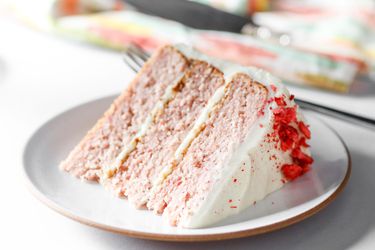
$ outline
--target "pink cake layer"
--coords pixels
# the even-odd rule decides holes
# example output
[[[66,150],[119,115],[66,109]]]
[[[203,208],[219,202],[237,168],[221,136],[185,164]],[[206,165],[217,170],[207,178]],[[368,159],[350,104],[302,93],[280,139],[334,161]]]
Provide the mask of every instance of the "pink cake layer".
[[[151,198],[147,205],[151,209],[153,209],[160,213],[164,211],[169,219],[170,225],[178,225],[181,218],[186,218],[196,211],[212,190],[214,183],[219,180],[223,170],[235,149],[235,145],[242,142],[260,116],[266,103],[268,92],[266,88],[262,85],[253,81],[250,77],[244,74],[236,74],[226,93],[225,97],[222,101],[215,109],[208,120],[204,129],[192,143],[183,159],[175,168],[173,172],[169,175]]]
[[[61,163],[60,167],[66,171],[77,177],[88,180],[98,180],[98,175],[100,170],[103,166],[111,164],[117,156],[129,142],[152,109],[164,93],[167,86],[174,82],[179,78],[181,73],[188,67],[188,62],[184,56],[172,46],[166,46],[158,50],[138,74],[129,86],[114,102],[104,115],[73,150],[65,161]]]
[[[117,194],[127,196],[130,201],[138,207],[144,205],[147,200],[146,198],[156,178],[163,167],[173,163],[175,152],[187,134],[192,128],[196,120],[212,95],[218,88],[224,84],[223,74],[216,69],[205,62],[191,60],[189,69],[182,80],[180,85],[181,89],[171,101],[166,106],[164,110],[155,120],[145,135],[137,145],[136,149],[132,152],[111,181],[111,187]]]

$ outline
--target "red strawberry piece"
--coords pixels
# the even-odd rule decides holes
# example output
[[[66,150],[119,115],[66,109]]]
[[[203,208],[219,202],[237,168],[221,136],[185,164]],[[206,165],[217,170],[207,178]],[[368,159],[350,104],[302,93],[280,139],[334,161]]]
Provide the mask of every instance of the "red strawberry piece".
[[[300,130],[304,135],[306,137],[309,139],[311,138],[311,133],[308,127],[308,126],[305,125],[304,122],[300,121],[298,124],[298,126]]]
[[[296,121],[296,107],[280,107],[272,111],[275,116],[275,121],[277,122],[281,122],[287,124],[288,124],[293,121]]]
[[[307,147],[309,147],[309,144],[306,143],[306,138],[305,137],[301,137],[298,143],[298,146]]]
[[[303,166],[307,166],[313,163],[313,158],[308,155],[302,152],[299,148],[295,148],[294,150],[293,148],[292,154],[291,154],[294,160],[299,163],[299,165]]]
[[[286,106],[286,103],[283,97],[276,97],[274,98],[276,103],[277,103],[278,106],[283,107],[281,106]]]
[[[289,149],[292,149],[294,144],[296,144],[298,141],[298,132],[294,127],[281,123],[279,128],[278,133],[281,143],[281,148],[284,152],[285,151]]]
[[[303,170],[302,167],[299,166],[294,164],[284,164],[281,169],[285,177],[289,180],[293,180],[302,175],[303,174]]]
[[[271,84],[270,86],[272,90],[272,91],[276,92],[277,91],[277,87],[275,85]]]

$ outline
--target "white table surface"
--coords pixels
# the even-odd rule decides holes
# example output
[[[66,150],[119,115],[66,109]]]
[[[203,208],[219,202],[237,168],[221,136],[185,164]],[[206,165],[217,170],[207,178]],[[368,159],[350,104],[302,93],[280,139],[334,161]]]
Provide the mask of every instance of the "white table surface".
[[[350,149],[353,165],[352,175],[346,189],[334,202],[321,212],[300,223],[275,232],[248,238],[220,242],[198,243],[171,243],[134,239],[82,225],[60,215],[46,207],[33,197],[26,188],[22,173],[22,155],[24,144],[33,131],[45,121],[55,115],[78,104],[101,97],[117,93],[123,89],[128,80],[132,78],[133,73],[124,66],[118,53],[81,44],[33,31],[4,19],[0,18],[0,157],[2,177],[0,183],[0,249],[170,249],[200,249],[204,248],[223,249],[335,249],[375,249],[375,132],[326,118],[323,118],[335,128],[344,139]],[[291,87],[291,91],[298,96],[362,114],[375,118],[375,84],[368,81],[364,81],[356,83],[349,95],[332,94]]]

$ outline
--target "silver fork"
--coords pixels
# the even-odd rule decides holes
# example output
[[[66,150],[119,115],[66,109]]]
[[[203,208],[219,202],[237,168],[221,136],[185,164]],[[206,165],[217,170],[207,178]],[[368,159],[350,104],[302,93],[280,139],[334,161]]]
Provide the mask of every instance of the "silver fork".
[[[302,108],[314,111],[321,114],[325,115],[358,125],[375,131],[375,120],[358,115],[350,113],[336,109],[324,106],[314,103],[295,98],[295,102]],[[148,53],[138,46],[132,43],[126,50],[123,54],[123,60],[135,73],[139,71],[143,66],[150,56]]]
[[[124,52],[122,56],[123,59],[126,64],[136,73],[142,68],[144,63],[147,61],[150,56],[150,54],[149,54],[140,47],[135,44],[130,44]]]

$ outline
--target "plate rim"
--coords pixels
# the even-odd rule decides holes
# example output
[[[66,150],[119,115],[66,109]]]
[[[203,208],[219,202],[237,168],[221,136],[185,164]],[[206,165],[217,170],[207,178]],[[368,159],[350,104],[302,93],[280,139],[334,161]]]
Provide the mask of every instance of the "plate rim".
[[[351,175],[352,167],[352,162],[349,150],[344,140],[335,129],[311,112],[311,115],[322,123],[335,134],[344,147],[347,156],[348,162],[347,170],[344,178],[336,190],[320,203],[306,211],[284,220],[264,226],[232,232],[193,235],[195,234],[186,234],[182,235],[178,234],[166,234],[152,233],[126,229],[111,226],[91,220],[75,214],[64,208],[49,198],[38,189],[27,173],[26,154],[32,140],[37,133],[46,124],[53,120],[57,117],[65,114],[76,107],[89,104],[94,102],[112,97],[111,95],[101,98],[100,98],[71,107],[47,120],[40,125],[31,135],[28,139],[24,147],[22,156],[23,158],[22,170],[24,179],[28,190],[42,203],[54,211],[76,222],[103,230],[131,237],[135,238],[162,241],[183,242],[198,242],[234,239],[253,236],[278,230],[297,223],[310,217],[317,213],[334,201],[337,197],[345,188]]]

